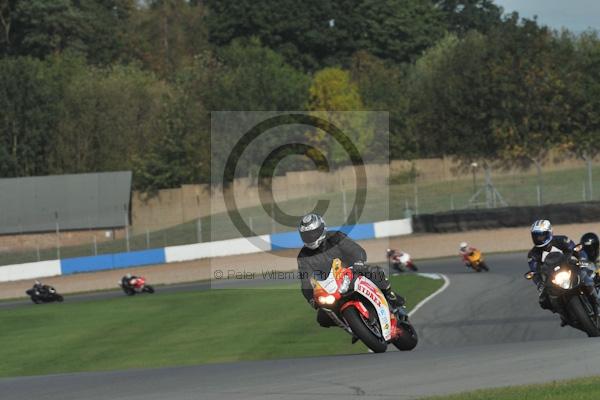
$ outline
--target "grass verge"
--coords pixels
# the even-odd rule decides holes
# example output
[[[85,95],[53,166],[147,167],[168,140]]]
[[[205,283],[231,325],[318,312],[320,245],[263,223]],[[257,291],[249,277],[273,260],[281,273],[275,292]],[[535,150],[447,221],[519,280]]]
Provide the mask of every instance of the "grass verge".
[[[593,377],[566,381],[554,382],[547,384],[523,386],[475,391],[471,392],[448,396],[430,397],[422,400],[525,400],[596,400],[600,398],[600,377]]]
[[[316,324],[314,311],[307,305],[295,284],[294,287],[271,289],[240,289],[197,291],[148,295],[75,303],[51,304],[3,310],[0,337],[0,377],[71,372],[144,368],[278,358],[359,353],[367,351],[361,343],[351,345],[349,336],[338,328],[323,329]],[[443,282],[414,275],[392,277],[395,290],[407,298],[409,308],[439,288]]]

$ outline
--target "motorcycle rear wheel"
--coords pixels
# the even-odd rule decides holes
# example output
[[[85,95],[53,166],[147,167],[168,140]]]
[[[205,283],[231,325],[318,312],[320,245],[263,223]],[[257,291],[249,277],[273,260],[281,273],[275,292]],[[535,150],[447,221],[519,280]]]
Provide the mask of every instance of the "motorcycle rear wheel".
[[[569,299],[567,307],[570,315],[577,321],[579,325],[581,330],[585,332],[589,337],[596,337],[600,336],[600,329],[593,323],[585,309],[579,296],[573,296]]]
[[[383,338],[378,337],[368,328],[359,312],[353,307],[349,307],[341,313],[355,335],[371,350],[376,353],[381,353],[385,352],[387,348],[387,344]]]

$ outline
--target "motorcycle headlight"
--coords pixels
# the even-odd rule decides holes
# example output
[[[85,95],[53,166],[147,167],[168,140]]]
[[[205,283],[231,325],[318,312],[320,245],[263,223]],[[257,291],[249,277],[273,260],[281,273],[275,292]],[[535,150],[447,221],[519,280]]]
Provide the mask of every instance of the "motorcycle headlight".
[[[339,291],[340,294],[343,294],[347,292],[349,288],[351,281],[350,277],[347,275],[345,276],[344,277],[342,283],[340,286]]]
[[[318,299],[319,304],[331,305],[334,304],[336,299],[335,298],[333,295],[328,295],[326,296],[319,296]]]
[[[552,280],[553,283],[558,286],[564,289],[570,289],[571,287],[571,271],[561,271],[556,274]]]

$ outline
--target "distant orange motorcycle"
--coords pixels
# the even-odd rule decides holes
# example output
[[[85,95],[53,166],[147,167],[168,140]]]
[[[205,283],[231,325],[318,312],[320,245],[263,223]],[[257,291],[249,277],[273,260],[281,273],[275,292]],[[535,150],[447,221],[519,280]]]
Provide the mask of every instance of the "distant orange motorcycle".
[[[471,250],[465,257],[468,261],[470,267],[477,272],[483,272],[481,271],[489,272],[489,267],[485,262],[484,258],[482,254],[479,250],[475,249],[471,249]]]

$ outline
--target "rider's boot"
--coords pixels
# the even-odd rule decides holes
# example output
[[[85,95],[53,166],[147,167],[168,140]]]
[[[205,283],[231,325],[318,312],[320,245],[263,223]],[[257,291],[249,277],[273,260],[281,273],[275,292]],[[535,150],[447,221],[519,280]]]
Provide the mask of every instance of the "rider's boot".
[[[538,299],[540,307],[543,309],[550,310],[553,312],[555,312],[552,308],[551,302],[549,297],[545,289],[545,286],[543,282],[539,281],[533,281],[536,285],[539,297]]]

